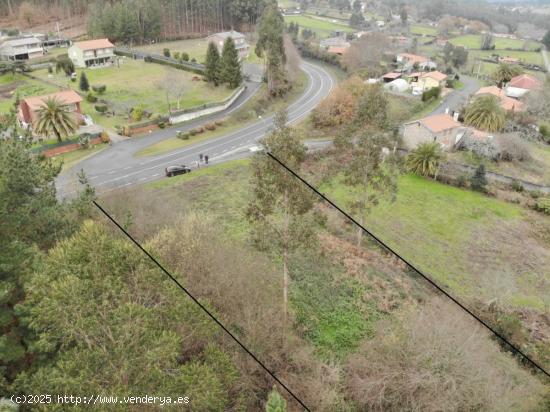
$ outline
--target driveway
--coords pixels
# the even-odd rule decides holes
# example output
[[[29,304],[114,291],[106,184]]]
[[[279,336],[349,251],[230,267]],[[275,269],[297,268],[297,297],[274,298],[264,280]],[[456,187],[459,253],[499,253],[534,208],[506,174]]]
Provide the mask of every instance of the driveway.
[[[475,93],[480,87],[479,82],[474,78],[468,76],[462,75],[459,80],[464,84],[464,88],[460,90],[456,90],[447,95],[436,109],[430,113],[430,115],[443,114],[448,107],[450,113],[454,110],[458,111],[463,106],[467,103],[471,95]]]

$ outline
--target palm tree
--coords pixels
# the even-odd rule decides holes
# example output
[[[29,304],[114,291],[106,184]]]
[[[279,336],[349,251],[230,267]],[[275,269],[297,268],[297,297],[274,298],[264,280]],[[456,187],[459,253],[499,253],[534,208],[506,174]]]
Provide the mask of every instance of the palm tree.
[[[501,108],[499,99],[496,96],[488,95],[476,98],[466,109],[464,119],[465,123],[478,129],[493,132],[500,131],[504,126],[506,118],[504,110]]]
[[[522,69],[518,66],[504,63],[500,63],[497,69],[491,75],[492,79],[496,82],[499,88],[502,88],[504,84],[509,82],[512,78],[522,73]]]
[[[77,127],[74,116],[60,101],[55,98],[49,98],[44,101],[44,105],[38,110],[38,120],[35,127],[35,132],[47,137],[53,134],[60,143],[62,138],[74,133],[76,131]]]
[[[439,143],[434,142],[432,143],[422,143],[409,153],[406,162],[407,169],[412,172],[424,176],[430,176],[437,177],[440,163],[445,159],[445,155]]]

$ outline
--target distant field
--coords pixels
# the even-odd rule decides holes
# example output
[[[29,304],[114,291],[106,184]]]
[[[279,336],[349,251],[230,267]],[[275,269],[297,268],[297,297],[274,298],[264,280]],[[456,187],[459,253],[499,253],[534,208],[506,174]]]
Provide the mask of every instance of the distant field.
[[[543,66],[543,60],[542,56],[540,52],[529,51],[497,50],[469,50],[469,58],[473,59],[477,57],[489,57],[492,55],[496,54],[502,57],[510,57],[517,58],[521,61],[525,63],[530,63],[539,65]]]
[[[293,22],[298,24],[301,29],[307,28],[315,32],[319,38],[325,38],[330,37],[333,31],[355,32],[350,26],[339,23],[334,23],[327,19],[316,18],[311,16],[303,15],[301,16],[284,16],[285,22],[288,23]]]
[[[541,47],[540,43],[534,41],[517,39],[494,38],[495,49],[499,50],[510,49],[527,50],[525,51],[534,50]],[[452,44],[462,46],[471,49],[480,49],[481,45],[481,35],[469,34],[471,35],[464,35],[453,38],[449,40]]]
[[[421,25],[411,25],[410,30],[411,33],[414,34],[424,35],[431,36],[436,36],[437,34],[437,29],[433,27],[429,26]]]

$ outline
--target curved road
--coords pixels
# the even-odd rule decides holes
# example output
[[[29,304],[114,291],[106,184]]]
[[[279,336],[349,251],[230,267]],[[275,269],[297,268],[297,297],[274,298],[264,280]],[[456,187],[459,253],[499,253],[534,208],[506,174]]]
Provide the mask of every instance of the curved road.
[[[148,182],[163,178],[165,166],[183,164],[191,166],[198,160],[200,153],[208,155],[211,164],[247,155],[250,148],[267,133],[272,125],[273,115],[269,116],[232,133],[178,149],[166,154],[151,157],[135,158],[134,153],[149,145],[174,136],[176,130],[187,130],[205,122],[203,118],[177,127],[161,130],[142,137],[128,139],[118,143],[81,162],[58,177],[56,183],[60,197],[67,197],[79,190],[76,174],[80,169],[84,170],[90,182],[99,193],[140,183]],[[334,84],[334,80],[326,70],[310,62],[302,62],[302,69],[308,77],[308,84],[303,95],[287,107],[289,123],[301,120],[323,99],[328,95]],[[222,117],[237,109],[246,101],[246,96],[229,110],[216,116]],[[259,84],[248,84],[248,93],[253,93]]]

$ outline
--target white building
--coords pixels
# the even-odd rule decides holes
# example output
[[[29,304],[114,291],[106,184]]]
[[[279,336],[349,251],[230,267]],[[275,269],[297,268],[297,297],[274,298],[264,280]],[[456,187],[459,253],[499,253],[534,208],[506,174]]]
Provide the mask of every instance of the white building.
[[[212,41],[217,46],[220,53],[222,52],[224,41],[229,37],[233,38],[234,43],[239,55],[240,60],[246,59],[249,55],[250,51],[250,47],[246,40],[245,36],[241,33],[232,30],[232,31],[216,33],[207,37],[208,41]]]

